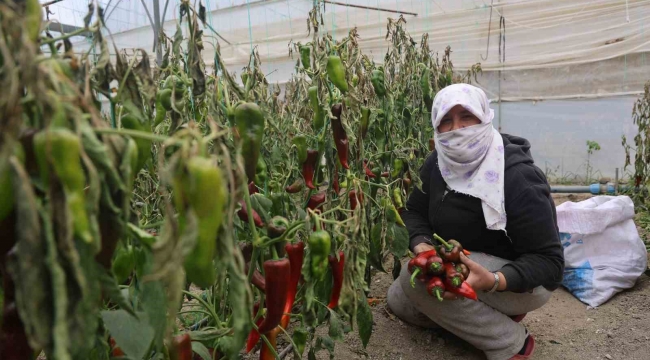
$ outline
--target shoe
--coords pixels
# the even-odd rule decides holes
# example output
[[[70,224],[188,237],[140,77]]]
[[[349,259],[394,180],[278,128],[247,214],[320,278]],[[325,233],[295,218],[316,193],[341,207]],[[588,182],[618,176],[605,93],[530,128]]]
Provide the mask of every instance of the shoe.
[[[533,354],[535,345],[535,341],[533,336],[532,335],[528,335],[527,340],[527,342],[524,349],[524,354],[517,354],[511,358],[509,360],[527,359],[531,358]]]
[[[524,314],[512,316],[509,317],[514,321],[518,323],[522,321],[525,318],[526,314],[525,312]]]

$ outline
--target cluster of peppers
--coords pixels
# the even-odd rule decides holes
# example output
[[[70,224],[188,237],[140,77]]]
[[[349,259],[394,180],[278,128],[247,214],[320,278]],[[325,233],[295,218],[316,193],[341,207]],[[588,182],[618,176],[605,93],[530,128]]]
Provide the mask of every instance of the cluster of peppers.
[[[253,274],[252,283],[261,291],[265,293],[266,314],[256,320],[256,329],[251,330],[247,339],[246,352],[250,352],[260,340],[262,333],[266,336],[269,344],[275,349],[277,335],[288,326],[302,274],[302,269],[304,258],[305,243],[301,241],[296,243],[287,243],[284,247],[287,258],[266,260],[263,264],[264,276],[255,270]],[[343,252],[339,251],[337,256],[331,255],[331,238],[328,232],[320,230],[312,233],[307,241],[310,251],[311,274],[314,278],[322,280],[327,272],[327,266],[331,268],[333,279],[333,286],[328,307],[333,310],[338,304],[343,282],[343,272],[345,257]],[[271,238],[281,237],[287,229],[274,217],[268,227],[268,233]],[[260,360],[274,359],[273,353],[265,341],[260,351]],[[302,329],[297,329],[294,333],[294,339],[303,338],[298,343],[304,344],[307,338],[307,333]],[[254,309],[256,315],[259,311],[260,303],[256,303]]]
[[[469,275],[469,268],[460,262],[460,254],[463,253],[469,255],[468,251],[463,249],[462,245],[458,242],[454,240],[445,241],[434,233],[434,238],[441,242],[441,245],[435,249],[424,251],[418,254],[408,262],[408,270],[411,275],[411,286],[415,287],[415,280],[416,278],[426,284],[427,292],[432,296],[436,297],[439,301],[443,300],[442,295],[444,291],[476,301],[477,297],[476,293],[470,285],[465,281]]]

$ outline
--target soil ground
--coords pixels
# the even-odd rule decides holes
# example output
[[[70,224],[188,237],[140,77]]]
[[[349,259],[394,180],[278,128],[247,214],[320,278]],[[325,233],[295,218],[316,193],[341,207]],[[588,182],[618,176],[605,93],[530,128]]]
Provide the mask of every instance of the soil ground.
[[[529,313],[522,322],[534,336],[536,341],[535,359],[557,360],[608,359],[623,359],[646,360],[650,358],[650,277],[642,275],[632,289],[620,293],[598,308],[590,308],[562,288],[555,291],[550,301],[539,310]],[[409,325],[396,318],[387,307],[385,299],[388,288],[392,282],[391,269],[387,266],[388,274],[378,273],[373,276],[370,296],[382,300],[373,307],[374,324],[373,333],[368,346],[364,351],[356,332],[348,333],[343,342],[335,343],[335,359],[380,359],[401,360],[442,359],[448,360],[461,359],[485,359],[484,354],[462,340],[441,329],[425,329]],[[566,201],[581,201],[591,196],[587,194],[569,195],[559,194],[554,196],[557,205]],[[317,354],[318,359],[329,359],[325,350]],[[279,348],[285,346],[279,338]],[[250,358],[257,359],[256,353]]]

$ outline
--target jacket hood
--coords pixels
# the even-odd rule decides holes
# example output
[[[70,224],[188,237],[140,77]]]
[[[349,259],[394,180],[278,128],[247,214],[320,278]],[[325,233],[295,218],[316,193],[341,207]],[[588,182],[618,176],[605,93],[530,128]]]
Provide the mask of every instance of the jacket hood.
[[[533,164],[534,162],[530,150],[530,142],[524,138],[507,134],[502,134],[504,146],[505,160],[504,168],[507,169],[521,163]]]

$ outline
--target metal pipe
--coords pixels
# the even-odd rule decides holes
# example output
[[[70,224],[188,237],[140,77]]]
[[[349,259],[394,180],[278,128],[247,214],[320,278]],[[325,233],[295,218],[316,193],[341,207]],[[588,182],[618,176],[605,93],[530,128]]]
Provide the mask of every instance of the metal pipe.
[[[418,15],[417,13],[402,11],[383,8],[366,6],[361,5],[349,4],[333,1],[327,0],[322,1],[325,3],[337,5],[363,9],[369,10],[373,10],[386,12],[402,14],[415,16],[419,16]]]
[[[610,183],[606,184],[600,184],[596,183],[588,186],[573,186],[559,185],[551,186],[551,193],[590,193],[594,195],[605,194],[613,194],[617,193],[614,185]],[[619,186],[618,190],[623,191],[627,190],[630,186]]]

